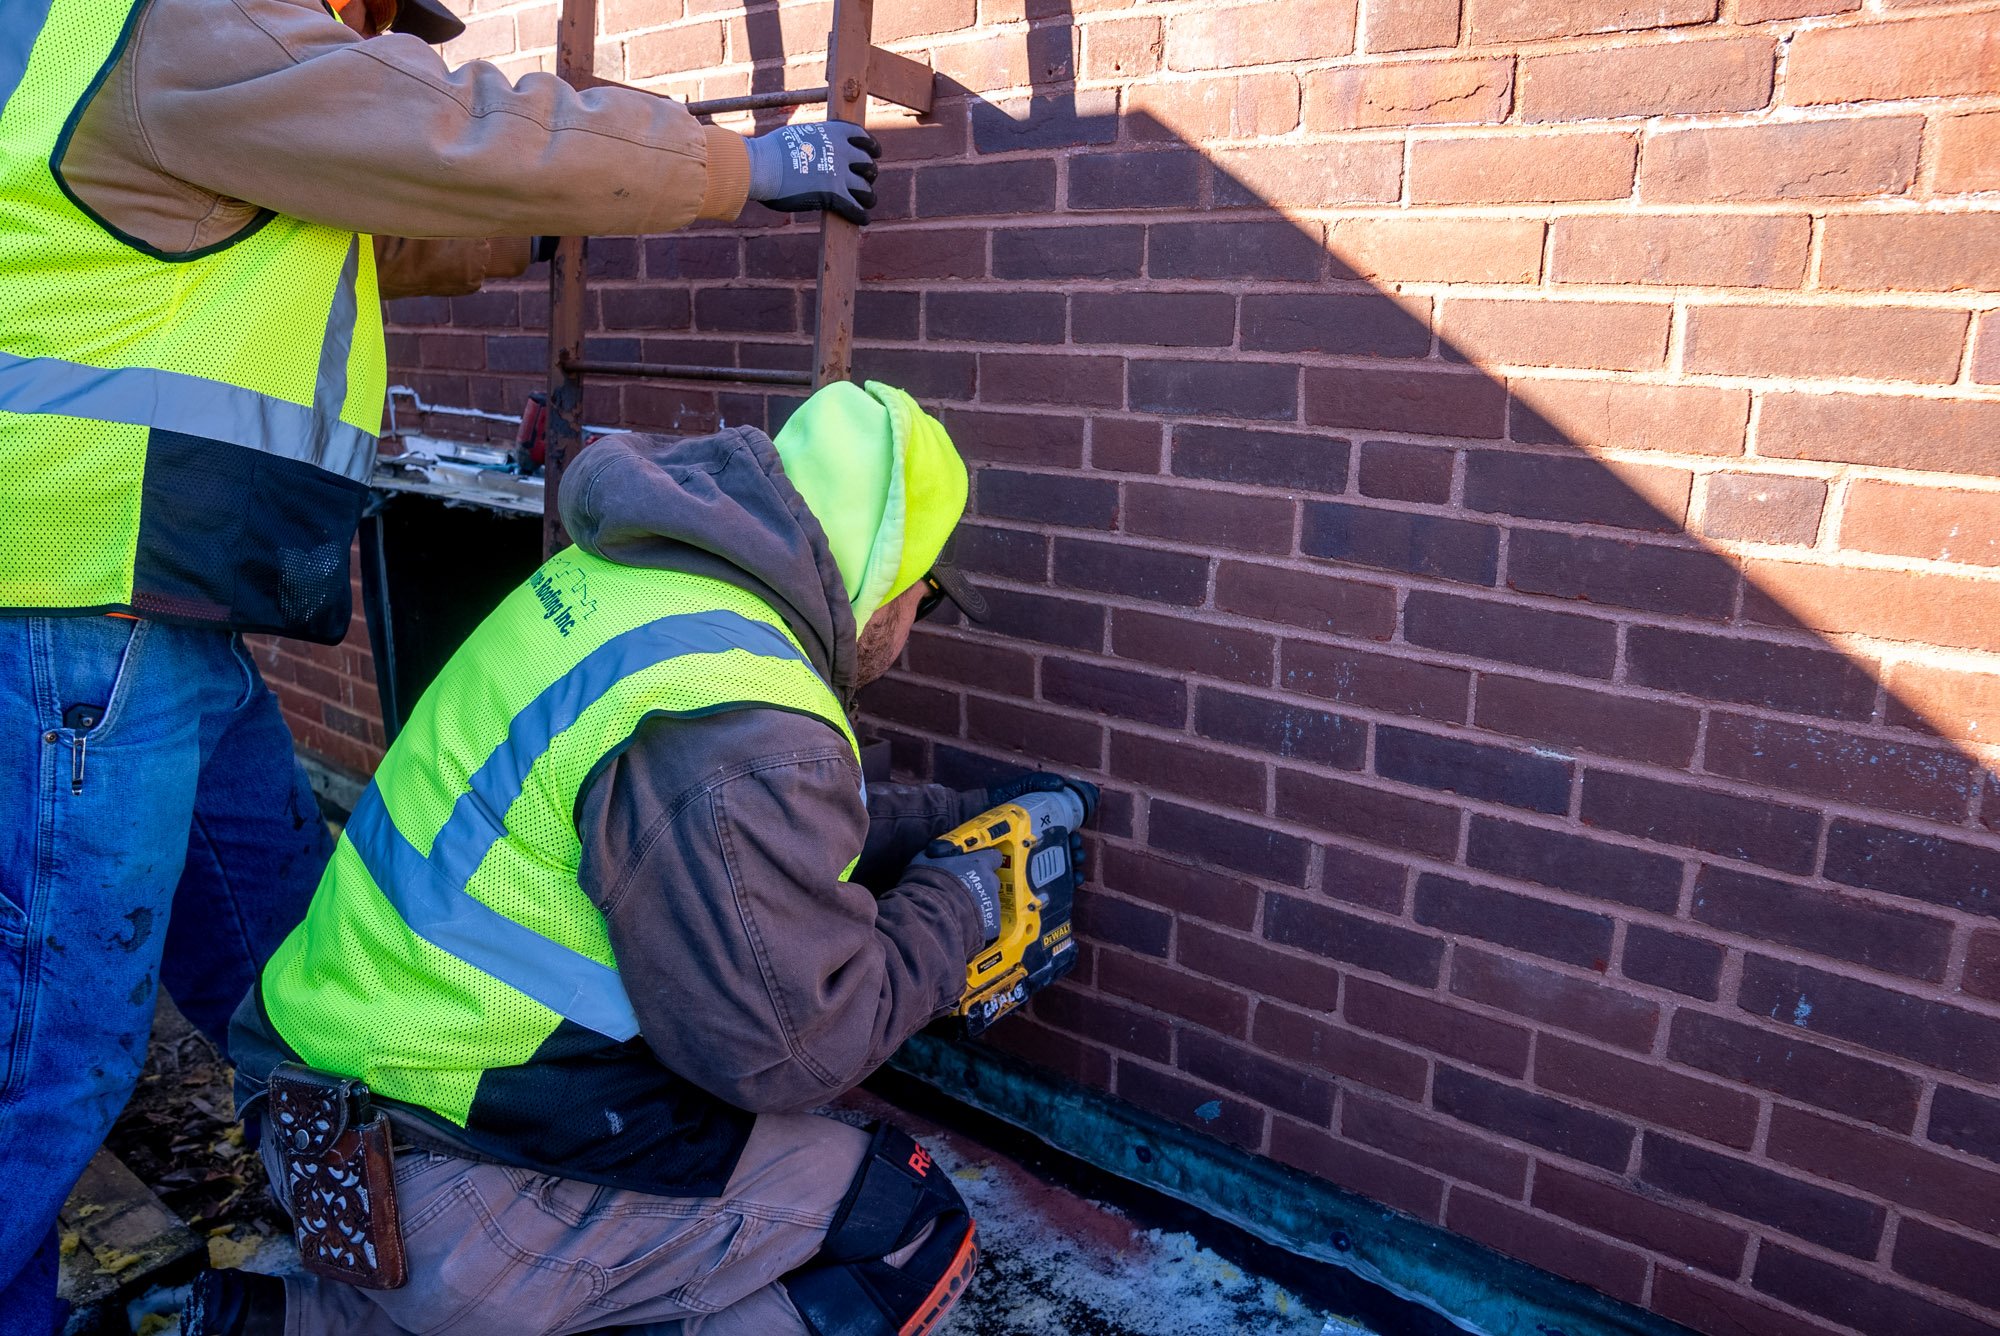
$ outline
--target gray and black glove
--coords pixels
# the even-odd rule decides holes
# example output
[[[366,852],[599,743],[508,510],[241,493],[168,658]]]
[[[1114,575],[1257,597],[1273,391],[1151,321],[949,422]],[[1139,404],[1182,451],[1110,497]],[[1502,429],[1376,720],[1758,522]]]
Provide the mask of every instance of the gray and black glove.
[[[941,872],[954,879],[975,903],[982,927],[982,947],[989,946],[999,939],[1000,927],[1001,889],[1000,872],[1002,856],[998,849],[985,849],[963,854],[941,840],[911,860],[909,869],[928,868]]]
[[[779,211],[794,212],[829,209],[857,225],[867,222],[866,210],[875,204],[876,159],[880,156],[880,145],[859,125],[839,120],[785,126],[747,141],[750,159],[749,197]]]
[[[1012,779],[985,789],[985,809],[1018,800],[1023,795],[1034,792],[1056,792],[1066,789],[1074,791],[1084,803],[1086,823],[1095,815],[1099,799],[1099,788],[1089,782],[1051,772],[1035,771],[1023,773]],[[1080,831],[1071,831],[1069,839],[1072,866],[1076,869],[1080,881],[1085,875],[1088,857]]]

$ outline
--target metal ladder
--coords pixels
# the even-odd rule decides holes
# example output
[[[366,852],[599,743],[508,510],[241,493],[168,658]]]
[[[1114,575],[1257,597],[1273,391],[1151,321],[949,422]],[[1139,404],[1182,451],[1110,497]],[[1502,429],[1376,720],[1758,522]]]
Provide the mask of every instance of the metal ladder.
[[[567,237],[559,241],[551,266],[550,353],[543,529],[544,555],[566,543],[557,508],[561,474],[568,459],[583,446],[581,404],[585,376],[727,382],[772,386],[819,387],[849,376],[861,229],[830,211],[822,217],[813,371],[801,371],[600,360],[584,356],[584,327],[587,292],[583,237]],[[687,109],[698,117],[742,111],[825,104],[829,118],[862,124],[869,95],[923,114],[932,106],[934,73],[928,65],[872,45],[873,0],[834,0],[824,86],[690,102]],[[616,84],[594,74],[597,0],[563,0],[557,35],[557,75],[576,89]]]

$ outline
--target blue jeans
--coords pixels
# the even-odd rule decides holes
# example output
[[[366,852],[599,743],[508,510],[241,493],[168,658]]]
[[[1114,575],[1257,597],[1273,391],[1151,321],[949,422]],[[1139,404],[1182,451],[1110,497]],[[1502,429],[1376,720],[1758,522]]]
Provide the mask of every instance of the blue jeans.
[[[57,618],[0,616],[0,1336],[48,1336],[59,1316],[54,1288],[55,1214],[127,1100],[143,1067],[158,987],[164,985],[191,1021],[218,1043],[261,964],[302,916],[332,847],[277,704],[239,637],[226,632],[99,616]],[[66,711],[101,706],[101,720],[86,730],[65,724]]]

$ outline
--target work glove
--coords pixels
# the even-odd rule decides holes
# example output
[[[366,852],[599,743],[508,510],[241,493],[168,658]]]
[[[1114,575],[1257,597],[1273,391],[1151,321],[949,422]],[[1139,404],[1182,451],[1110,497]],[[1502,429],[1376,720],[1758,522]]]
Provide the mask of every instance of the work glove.
[[[997,942],[1000,931],[1001,888],[1000,873],[1002,854],[995,848],[962,853],[940,839],[910,861],[909,869],[929,868],[943,873],[954,880],[974,902],[980,918],[982,933],[982,948]]]
[[[866,210],[876,203],[874,190],[880,146],[861,126],[839,120],[789,125],[747,140],[750,159],[749,197],[779,211],[794,212],[829,209],[857,225],[867,222]]]

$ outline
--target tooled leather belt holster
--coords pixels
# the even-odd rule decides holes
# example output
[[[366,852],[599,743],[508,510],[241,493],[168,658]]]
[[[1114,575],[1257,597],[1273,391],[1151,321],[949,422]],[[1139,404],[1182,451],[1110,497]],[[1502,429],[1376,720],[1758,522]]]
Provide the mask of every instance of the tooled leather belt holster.
[[[395,1192],[390,1127],[384,1114],[372,1106],[369,1088],[357,1079],[336,1076],[290,1062],[274,1069],[268,1087],[271,1132],[279,1138],[284,1175],[284,1198],[288,1202],[303,1266],[314,1275],[365,1288],[396,1289],[408,1279]]]

